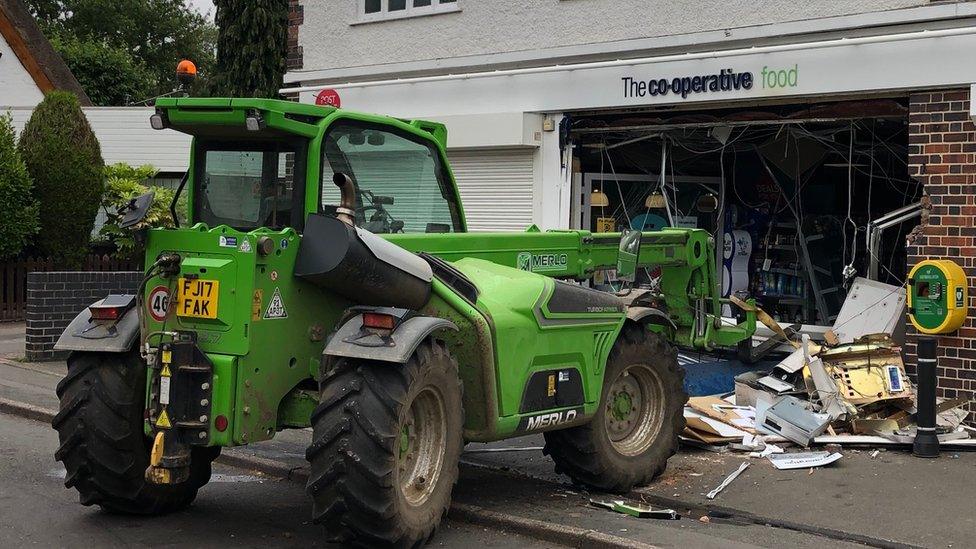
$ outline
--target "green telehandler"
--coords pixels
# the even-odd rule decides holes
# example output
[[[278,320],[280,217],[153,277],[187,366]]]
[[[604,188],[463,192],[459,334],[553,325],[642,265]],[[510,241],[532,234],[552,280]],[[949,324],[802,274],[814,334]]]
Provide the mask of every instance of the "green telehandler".
[[[592,489],[621,492],[654,479],[675,451],[687,398],[675,348],[735,347],[755,332],[755,312],[742,310],[738,324],[722,323],[715,283],[713,241],[706,231],[678,229],[618,234],[529,229],[521,233],[470,233],[445,151],[447,132],[443,125],[275,100],[181,98],[159,100],[151,124],[192,135],[190,169],[171,208],[177,229],[138,229],[152,196],[131,200],[121,224],[134,229],[146,248],[144,277],[135,295],[109,295],[75,317],[56,345],[70,352],[67,375],[59,384],[60,411],[52,422],[61,440],[56,456],[67,469],[66,485],[79,491],[81,503],[120,513],[156,515],[187,507],[207,481],[221,448],[269,440],[280,430],[310,428],[308,495],[329,539],[368,545],[414,546],[429,539],[449,507],[463,445],[542,432],[556,469]],[[631,281],[638,270],[644,283],[605,293],[585,285],[597,272],[614,269]]]

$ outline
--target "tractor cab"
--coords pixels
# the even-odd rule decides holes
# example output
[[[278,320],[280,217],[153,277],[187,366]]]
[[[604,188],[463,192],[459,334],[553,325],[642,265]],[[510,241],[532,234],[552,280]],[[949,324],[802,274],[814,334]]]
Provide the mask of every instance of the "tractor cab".
[[[336,172],[349,176],[355,187],[354,224],[375,234],[450,233],[466,232],[463,210],[442,148],[447,133],[442,125],[422,121],[410,122],[282,101],[253,99],[220,100],[187,98],[160,100],[152,120],[153,127],[174,129],[194,136],[191,169],[183,191],[189,196],[189,211],[174,213],[188,215],[189,224],[203,223],[210,227],[223,225],[245,233],[258,229],[303,229],[306,216],[312,213],[334,214],[340,202],[340,190],[331,183]]]

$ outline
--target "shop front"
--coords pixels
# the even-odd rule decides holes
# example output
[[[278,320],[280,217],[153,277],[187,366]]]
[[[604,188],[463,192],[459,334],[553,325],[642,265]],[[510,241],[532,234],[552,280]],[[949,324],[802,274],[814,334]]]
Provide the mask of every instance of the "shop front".
[[[673,226],[702,227],[716,236],[725,294],[743,292],[756,297],[779,321],[809,330],[832,325],[856,276],[901,287],[910,264],[927,253],[965,256],[975,234],[962,235],[956,226],[972,227],[958,208],[972,208],[973,129],[968,111],[969,87],[976,79],[976,57],[962,53],[976,51],[976,27],[864,32],[857,36],[687,54],[296,88],[301,101],[314,102],[325,90],[340,97],[344,107],[447,122],[451,154],[468,162],[491,162],[502,171],[521,161],[521,194],[515,184],[475,203],[474,216],[487,229],[514,210],[542,228],[582,228],[596,231]],[[499,144],[487,139],[506,121],[520,121]],[[475,195],[462,167],[458,176],[463,198]],[[946,194],[956,214],[941,211]],[[943,176],[959,187],[945,188]]]

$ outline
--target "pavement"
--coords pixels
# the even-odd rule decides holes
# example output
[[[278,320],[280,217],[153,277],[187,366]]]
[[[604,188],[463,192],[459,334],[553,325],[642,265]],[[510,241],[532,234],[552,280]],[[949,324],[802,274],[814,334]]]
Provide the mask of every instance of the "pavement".
[[[0,357],[6,357],[11,359],[22,360],[25,355],[25,334],[26,326],[24,322],[0,322]]]
[[[844,458],[832,466],[814,470],[777,471],[765,460],[685,449],[671,460],[667,472],[649,486],[631,492],[629,499],[680,511],[682,521],[641,520],[588,506],[589,498],[606,496],[586,493],[553,471],[553,463],[539,451],[543,437],[536,435],[490,444],[468,444],[463,456],[461,478],[455,492],[450,522],[435,542],[451,548],[479,541],[492,547],[508,543],[585,545],[589,535],[605,546],[626,546],[628,542],[663,547],[954,547],[976,547],[976,515],[971,511],[976,487],[976,453],[950,452],[935,460],[917,459],[905,451],[889,449],[872,458],[872,451],[844,449]],[[307,523],[308,507],[301,485],[308,474],[303,454],[310,436],[307,430],[281,432],[273,441],[225,450],[220,473],[231,478],[254,476],[262,481],[215,482],[202,490],[199,502],[179,523],[181,529],[205,528],[228,520],[228,505],[240,519],[236,542],[278,545],[272,536],[287,533],[300,541],[303,530],[315,531]],[[120,519],[78,506],[60,511],[50,527],[43,517],[53,509],[19,512],[31,497],[56,507],[77,497],[50,476],[60,465],[52,460],[57,435],[47,426],[0,414],[0,477],[30,484],[10,500],[7,489],[0,491],[0,539],[9,539],[4,532],[43,529],[41,545],[64,545],[55,538],[82,524],[96,537],[101,530],[127,532],[133,519]],[[24,363],[9,359],[0,357],[0,400],[28,403],[41,412],[58,408],[53,388],[65,370],[64,363]],[[703,496],[745,460],[751,466],[713,501]],[[273,517],[280,506],[280,518],[256,523],[246,498],[260,497],[261,508]],[[498,537],[502,531],[531,535],[536,540]],[[147,538],[121,537],[120,544],[148,543]],[[263,471],[268,475],[243,472],[228,465]],[[4,330],[0,325],[0,356],[3,352]],[[546,528],[564,533],[546,537]],[[204,546],[219,539],[204,537]],[[91,537],[91,543],[108,538]]]

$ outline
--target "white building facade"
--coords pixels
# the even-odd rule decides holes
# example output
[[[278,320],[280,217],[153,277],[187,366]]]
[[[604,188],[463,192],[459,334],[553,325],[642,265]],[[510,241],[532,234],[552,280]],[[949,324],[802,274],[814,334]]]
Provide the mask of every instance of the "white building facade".
[[[339,102],[343,108],[442,121],[449,128],[449,153],[474,230],[519,229],[532,222],[544,228],[575,227],[572,149],[558,131],[563,117],[600,112],[639,112],[660,109],[720,108],[896,94],[907,95],[911,90],[965,86],[976,81],[976,42],[976,3],[914,0],[749,1],[581,0],[332,0],[293,0],[293,49],[285,88],[304,102]]]

